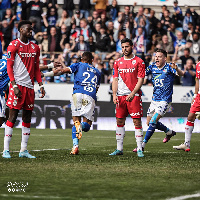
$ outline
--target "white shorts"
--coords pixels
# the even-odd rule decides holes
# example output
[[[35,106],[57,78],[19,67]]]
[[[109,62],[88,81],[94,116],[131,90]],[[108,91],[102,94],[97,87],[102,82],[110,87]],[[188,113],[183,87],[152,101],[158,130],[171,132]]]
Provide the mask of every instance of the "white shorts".
[[[162,116],[164,116],[169,108],[171,107],[171,103],[169,103],[165,101],[159,101],[161,102],[157,101],[152,101],[147,112],[147,116],[151,116],[149,117],[153,116],[153,115],[155,112]]]
[[[72,117],[75,116],[81,116],[86,118],[91,121],[94,121],[94,115],[95,101],[91,96],[84,94],[80,93],[76,93],[72,95],[71,104]]]
[[[5,97],[2,95],[0,95],[0,117],[6,118],[5,117],[5,112],[6,106]]]

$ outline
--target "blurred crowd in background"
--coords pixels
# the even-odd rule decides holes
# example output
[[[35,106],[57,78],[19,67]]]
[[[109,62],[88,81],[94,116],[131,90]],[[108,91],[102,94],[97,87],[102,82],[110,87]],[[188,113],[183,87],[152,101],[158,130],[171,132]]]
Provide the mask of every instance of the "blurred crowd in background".
[[[0,0],[0,39],[3,51],[5,52],[11,40],[19,38],[18,23],[22,20],[31,20],[33,27],[33,35],[31,41],[39,45],[41,50],[41,54],[40,59],[41,65],[47,64],[53,60],[63,62],[66,66],[80,61],[81,54],[85,51],[93,51],[94,59],[93,65],[100,70],[102,75],[101,80],[102,83],[112,83],[112,72],[114,61],[122,56],[121,39],[126,37],[132,39],[134,46],[133,52],[145,61],[146,66],[154,62],[154,53],[157,48],[164,48],[168,53],[167,62],[177,62],[179,67],[186,73],[181,80],[178,76],[175,81],[175,85],[192,86],[195,84],[195,64],[199,61],[200,49],[200,16],[193,8],[187,7],[186,11],[183,13],[176,0],[174,1],[173,12],[170,12],[166,5],[161,6],[159,13],[155,13],[154,9],[141,7],[136,5],[119,7],[117,0],[112,0],[111,4],[106,0],[92,0],[93,4],[88,0],[80,0],[78,6],[74,4],[73,0],[64,0],[63,5],[58,5],[56,0],[35,0],[28,2],[21,0]],[[62,75],[51,78],[45,78],[44,83],[53,82],[57,83],[64,82],[71,83],[75,78],[71,75]],[[144,84],[151,85],[151,77],[148,77]]]

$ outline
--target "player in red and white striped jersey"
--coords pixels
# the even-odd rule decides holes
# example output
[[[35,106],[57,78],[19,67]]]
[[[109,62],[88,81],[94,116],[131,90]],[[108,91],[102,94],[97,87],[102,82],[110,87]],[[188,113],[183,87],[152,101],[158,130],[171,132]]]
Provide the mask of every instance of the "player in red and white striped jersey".
[[[187,152],[190,151],[190,144],[193,128],[194,130],[194,122],[197,115],[198,119],[200,118],[200,86],[199,88],[200,84],[200,62],[198,62],[196,66],[196,77],[195,92],[193,100],[191,106],[188,116],[187,121],[185,128],[185,142],[182,144],[178,146],[173,146],[173,148],[179,150],[183,150]]]
[[[141,97],[142,93],[140,89],[143,83],[145,75],[145,65],[143,60],[136,56],[132,52],[133,48],[133,44],[130,39],[124,38],[126,39],[121,40],[122,49],[124,56],[121,58],[115,61],[114,67],[114,71],[112,87],[113,91],[113,101],[116,106],[116,113],[117,123],[116,132],[117,148],[114,152],[108,155],[123,155],[123,141],[125,134],[125,126],[124,128],[126,118],[129,113],[135,126],[135,136],[137,144],[138,150],[137,152],[139,157],[143,157],[142,147],[143,133],[141,121],[141,118],[143,114],[142,102]]]
[[[32,35],[32,23],[29,21],[21,21],[18,26],[18,30],[20,31],[20,38],[12,41],[8,47],[7,52],[7,69],[10,80],[11,81],[7,103],[7,106],[10,108],[8,121],[7,121],[5,129],[4,143],[4,147],[3,158],[11,158],[9,151],[9,144],[12,136],[13,128],[17,118],[19,110],[23,109],[22,116],[22,132],[21,149],[19,155],[21,157],[35,158],[35,156],[30,155],[27,149],[27,144],[30,134],[30,127],[32,111],[34,107],[34,96],[35,98],[34,89],[34,77],[39,84],[41,93],[41,97],[45,97],[45,92],[42,81],[39,66],[39,59],[40,51],[39,46],[29,41]]]

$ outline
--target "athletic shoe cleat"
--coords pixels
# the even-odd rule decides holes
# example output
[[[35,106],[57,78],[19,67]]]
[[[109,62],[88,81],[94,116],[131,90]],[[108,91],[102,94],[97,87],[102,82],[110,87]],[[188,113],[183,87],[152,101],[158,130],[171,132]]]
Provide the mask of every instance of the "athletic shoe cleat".
[[[3,153],[2,157],[5,158],[11,158],[9,151],[10,150],[5,150]]]
[[[79,139],[81,139],[82,135],[82,126],[80,122],[79,121],[75,121],[74,124],[76,128],[76,137]]]
[[[114,152],[109,154],[109,155],[113,156],[114,155],[123,155],[123,151],[117,150],[117,148]]]
[[[189,152],[190,151],[190,147],[189,147],[185,144],[184,143],[178,146],[173,146],[174,149],[178,150],[182,150],[186,152]]]
[[[79,150],[78,146],[74,146],[71,151],[70,154],[73,155],[78,155],[79,151]]]
[[[142,150],[138,150],[137,153],[138,157],[144,157],[143,151]]]
[[[35,158],[37,157],[30,155],[32,154],[29,154],[28,150],[26,150],[24,151],[19,153],[19,157],[23,158],[21,157],[31,158]]]
[[[163,143],[167,143],[171,138],[171,137],[176,135],[176,132],[172,130],[172,133],[169,135],[166,134],[166,136],[163,140]]]
[[[134,150],[133,148],[133,152],[136,153],[137,153],[137,146]],[[142,151],[144,152],[144,147],[142,147]]]

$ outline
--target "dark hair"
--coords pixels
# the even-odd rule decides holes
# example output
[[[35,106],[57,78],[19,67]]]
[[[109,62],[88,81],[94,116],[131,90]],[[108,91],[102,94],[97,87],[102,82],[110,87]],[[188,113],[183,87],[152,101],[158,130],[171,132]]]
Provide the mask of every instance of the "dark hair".
[[[23,25],[28,24],[32,25],[32,22],[27,20],[21,20],[23,21],[19,22],[18,27],[18,31],[20,31],[20,29]]]
[[[82,59],[87,63],[92,63],[92,59],[94,58],[92,54],[93,53],[86,51],[88,52],[84,52],[82,55]]]
[[[161,49],[157,49],[156,52],[157,53],[158,52],[163,53],[164,56],[167,57],[167,52],[165,50]]]
[[[129,38],[125,38],[121,40],[121,44],[124,43],[128,42],[130,45],[131,46],[133,46],[133,44],[132,40],[128,39]]]
[[[188,51],[190,54],[190,49],[189,48],[185,48],[184,51]]]

